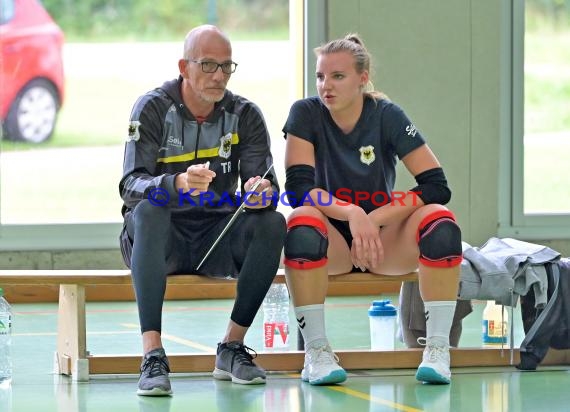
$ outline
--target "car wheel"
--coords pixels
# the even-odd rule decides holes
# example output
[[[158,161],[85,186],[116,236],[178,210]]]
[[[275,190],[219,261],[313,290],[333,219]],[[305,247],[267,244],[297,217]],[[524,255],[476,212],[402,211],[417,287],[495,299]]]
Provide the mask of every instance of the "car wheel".
[[[40,143],[46,141],[52,136],[55,126],[59,105],[58,95],[55,89],[50,82],[42,79],[37,79],[28,83],[20,92],[12,104],[6,117],[5,126],[6,137],[11,140],[28,142],[33,143]]]

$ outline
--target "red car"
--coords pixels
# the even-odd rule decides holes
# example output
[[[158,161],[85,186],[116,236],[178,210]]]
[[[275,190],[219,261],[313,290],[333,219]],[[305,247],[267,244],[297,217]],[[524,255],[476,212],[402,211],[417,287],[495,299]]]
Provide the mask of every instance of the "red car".
[[[64,38],[63,32],[37,0],[0,0],[0,118],[5,139],[38,143],[50,138],[54,130],[59,110],[63,102],[64,92],[64,79],[62,53]]]

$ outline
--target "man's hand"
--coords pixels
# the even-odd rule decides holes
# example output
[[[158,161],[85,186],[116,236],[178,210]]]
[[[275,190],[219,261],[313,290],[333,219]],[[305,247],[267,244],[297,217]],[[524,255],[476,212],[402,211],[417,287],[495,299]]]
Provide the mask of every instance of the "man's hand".
[[[193,165],[188,167],[187,171],[176,176],[175,185],[177,190],[181,190],[185,193],[191,191],[190,195],[198,195],[208,190],[209,185],[216,176],[215,172],[209,169],[209,162]]]
[[[245,201],[245,208],[256,209],[265,208],[271,204],[271,199],[273,194],[273,190],[270,181],[266,179],[260,179],[260,175],[249,179],[244,185],[246,192],[242,197],[242,201]]]

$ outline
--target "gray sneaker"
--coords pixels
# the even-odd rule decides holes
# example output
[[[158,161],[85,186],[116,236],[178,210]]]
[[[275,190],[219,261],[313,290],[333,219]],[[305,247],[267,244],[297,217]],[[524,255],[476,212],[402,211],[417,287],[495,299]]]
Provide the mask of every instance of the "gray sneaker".
[[[217,352],[213,377],[220,380],[230,380],[235,383],[242,384],[264,384],[266,381],[266,374],[264,370],[256,365],[253,360],[257,355],[254,350],[237,341],[218,343]],[[254,353],[255,357],[251,355],[250,351]]]
[[[142,361],[140,371],[141,371],[138,386],[137,394],[144,396],[164,396],[172,394],[171,386],[168,374],[170,372],[169,363],[163,348],[159,348],[146,353]]]

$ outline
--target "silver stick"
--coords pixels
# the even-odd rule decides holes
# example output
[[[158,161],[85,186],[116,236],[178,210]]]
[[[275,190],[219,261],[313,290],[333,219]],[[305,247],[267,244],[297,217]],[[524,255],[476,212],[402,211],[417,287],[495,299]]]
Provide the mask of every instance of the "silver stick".
[[[256,190],[273,166],[272,163],[267,170],[263,175],[252,187],[249,191],[249,194],[234,213],[232,217],[228,222],[220,234],[205,255],[196,268],[198,271],[202,265],[209,256],[225,234],[229,230],[233,223],[237,218],[239,214],[243,211],[249,198]]]

